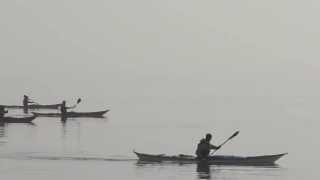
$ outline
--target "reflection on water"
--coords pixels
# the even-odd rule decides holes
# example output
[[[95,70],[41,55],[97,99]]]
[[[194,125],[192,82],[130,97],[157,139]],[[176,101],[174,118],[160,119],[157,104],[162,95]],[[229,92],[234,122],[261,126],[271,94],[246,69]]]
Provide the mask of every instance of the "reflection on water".
[[[6,126],[5,128],[6,124],[6,123],[1,122],[0,125],[0,145],[2,145],[6,143],[7,142],[4,140],[2,139],[6,137]]]
[[[135,157],[131,150],[140,144],[147,144],[143,138],[147,134],[152,134],[153,130],[145,127],[140,128],[123,122],[107,121],[103,119],[78,118],[70,118],[63,122],[58,118],[45,118],[39,117],[34,122],[37,126],[30,126],[30,124],[4,124],[0,125],[0,141],[6,141],[2,145],[0,142],[0,160],[10,161],[12,165],[10,173],[6,174],[4,179],[23,179],[15,177],[17,171],[21,174],[22,163],[29,164],[25,172],[35,171],[32,175],[25,175],[31,179],[38,180],[43,172],[48,173],[48,177],[55,179],[62,174],[70,179],[88,179],[86,170],[92,171],[92,174],[97,174],[96,180],[100,177],[107,177],[107,179],[153,179],[157,180],[164,179],[232,179],[251,180],[256,179],[265,180],[272,176],[278,176],[283,177],[281,172],[276,169],[270,169],[250,167],[226,166],[221,166],[209,165],[205,163],[196,164],[184,163],[149,163],[137,161],[137,157]],[[166,137],[162,137],[155,140],[158,142],[169,139],[175,134],[170,134]],[[69,172],[65,172],[65,168],[70,168]],[[3,166],[0,171],[7,170]],[[173,128],[171,132],[175,132],[176,128]],[[77,173],[82,175],[74,177]],[[134,142],[134,138],[140,139]],[[164,151],[164,149],[159,149],[159,151]],[[109,167],[109,171],[106,171],[107,167]],[[155,148],[161,148],[161,146]]]
[[[6,123],[2,122],[0,124],[0,138],[5,137],[5,133],[7,132],[5,132],[6,128],[5,125],[6,127]]]
[[[183,170],[187,170],[190,169],[190,166],[194,166],[195,164],[191,163],[184,163],[166,162],[158,162],[144,161],[138,160],[136,164],[136,167],[143,168],[148,168],[148,170],[153,167],[168,167],[168,169],[175,169],[173,168],[180,169],[177,167],[182,167]],[[211,179],[211,171],[209,163],[204,161],[205,162],[200,162],[196,164],[196,171],[195,169],[195,172],[193,167],[192,169],[193,169],[191,172],[188,173],[195,174],[196,174],[198,179]]]
[[[203,161],[205,162],[200,161],[202,162],[197,163],[197,170],[196,170],[198,174],[198,178],[201,179],[211,179],[211,176],[210,167],[208,163],[208,162]]]
[[[21,131],[26,130],[25,127],[27,126],[32,127],[37,126],[33,123],[7,123],[1,122],[0,125],[0,145],[3,145],[8,143],[9,141],[10,143],[10,138],[15,138],[13,137],[18,136]],[[33,131],[32,128],[31,131]]]
[[[65,153],[78,153],[82,154],[83,153],[83,149],[82,145],[81,138],[84,134],[81,133],[81,128],[83,128],[80,121],[75,120],[71,118],[65,119],[66,118],[62,118],[60,119],[61,129],[61,139],[63,151]]]
[[[248,166],[226,165],[210,165],[208,162],[204,161],[195,164],[193,163],[186,163],[164,162],[155,162],[139,161],[135,164],[143,173],[148,172],[148,174],[154,172],[161,174],[167,174],[174,173],[174,176],[188,176],[188,177],[192,176],[197,179],[201,180],[202,179],[251,179],[262,178],[260,179],[271,177],[276,177],[280,176],[285,173],[284,169],[277,166]]]
[[[66,138],[67,128],[67,123],[66,118],[61,118],[62,132],[62,138],[65,139]]]
[[[61,116],[61,121],[64,125],[66,123],[67,119],[67,117],[63,116]]]

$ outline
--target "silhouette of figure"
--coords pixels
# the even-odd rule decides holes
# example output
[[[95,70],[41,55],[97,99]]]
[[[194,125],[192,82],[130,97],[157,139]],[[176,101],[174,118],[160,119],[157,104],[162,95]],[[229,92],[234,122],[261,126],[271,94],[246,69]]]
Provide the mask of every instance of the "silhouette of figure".
[[[6,108],[4,106],[0,106],[0,118],[4,117],[5,114],[9,112],[8,111],[4,109]]]
[[[220,147],[221,146],[217,146],[210,144],[211,138],[212,140],[212,136],[209,132],[204,139],[201,139],[197,146],[196,152],[197,158],[201,160],[202,159],[207,159],[209,157],[210,151],[211,150],[215,149],[219,149]]]
[[[67,112],[68,114],[67,109],[72,109],[76,107],[76,105],[69,107],[66,106],[66,102],[67,101],[63,100],[60,108],[61,116],[61,120],[64,121],[67,119]]]
[[[63,100],[60,108],[62,120],[65,120],[67,116],[66,117],[67,113],[67,109],[68,109],[66,106],[66,102],[67,101]]]
[[[23,109],[25,114],[29,113],[28,112],[30,102],[31,103],[35,103],[31,101],[30,101],[28,96],[26,95],[24,95],[23,102]]]

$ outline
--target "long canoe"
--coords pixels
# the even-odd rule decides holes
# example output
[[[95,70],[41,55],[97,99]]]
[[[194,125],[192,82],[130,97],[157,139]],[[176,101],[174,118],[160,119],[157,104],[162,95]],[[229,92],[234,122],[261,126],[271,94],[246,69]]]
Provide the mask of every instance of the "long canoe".
[[[4,117],[0,118],[0,123],[4,123],[2,122],[7,123],[30,123],[38,116],[34,115],[33,116],[23,117]]]
[[[253,156],[226,156],[218,155],[212,156],[207,159],[201,160],[197,159],[195,156],[189,155],[180,155],[170,156],[163,154],[149,154],[139,153],[134,151],[134,153],[138,156],[139,160],[139,161],[146,162],[167,162],[188,163],[197,163],[205,161],[209,164],[222,165],[242,165],[263,166],[270,166],[275,165],[275,162],[283,156],[287,154],[288,153],[277,154],[273,155]]]
[[[66,116],[65,117],[75,118],[82,117],[95,117],[97,118],[104,117],[102,116],[110,110],[106,110],[104,111],[88,112],[76,112],[70,111],[72,112],[67,112]],[[63,115],[60,113],[45,113],[31,112],[35,115],[43,117],[60,117]]]
[[[32,104],[34,105],[29,105],[28,108],[31,109],[57,109],[62,105],[60,104],[54,104],[48,105]],[[24,107],[25,106],[13,105],[4,105],[5,108],[18,109],[23,109]]]

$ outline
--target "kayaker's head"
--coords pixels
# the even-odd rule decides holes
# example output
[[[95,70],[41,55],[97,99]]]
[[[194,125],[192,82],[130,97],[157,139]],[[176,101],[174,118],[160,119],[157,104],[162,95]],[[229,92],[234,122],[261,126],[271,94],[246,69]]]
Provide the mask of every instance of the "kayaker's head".
[[[64,99],[62,102],[63,105],[66,105],[66,101]]]
[[[26,95],[22,96],[25,98],[28,98],[28,96]]]
[[[207,133],[205,139],[208,143],[212,138],[212,135],[209,133]]]

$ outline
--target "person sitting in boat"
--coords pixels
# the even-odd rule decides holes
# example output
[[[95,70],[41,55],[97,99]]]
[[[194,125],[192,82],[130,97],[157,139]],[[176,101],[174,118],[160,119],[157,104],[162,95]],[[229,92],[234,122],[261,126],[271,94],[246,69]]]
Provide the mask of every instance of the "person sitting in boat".
[[[209,132],[204,139],[201,139],[197,146],[196,154],[198,159],[204,159],[208,158],[211,150],[215,150],[220,149],[220,146],[217,146],[210,144],[211,138],[212,140],[212,136]]]
[[[67,101],[63,100],[60,108],[62,118],[63,117],[65,117],[67,113],[67,109],[68,109],[66,106],[66,102]]]
[[[1,118],[4,117],[5,114],[9,112],[8,111],[4,109],[6,108],[4,106],[0,106],[0,116]]]
[[[33,101],[30,101],[28,96],[26,95],[24,95],[23,102],[23,108],[25,113],[28,113],[28,108],[29,104],[34,103]]]
[[[67,109],[72,109],[76,107],[76,106],[67,107],[66,105],[66,101],[64,100],[63,99],[60,109],[61,115],[62,117],[66,117],[67,111]]]

